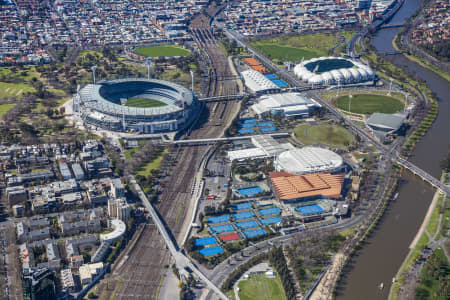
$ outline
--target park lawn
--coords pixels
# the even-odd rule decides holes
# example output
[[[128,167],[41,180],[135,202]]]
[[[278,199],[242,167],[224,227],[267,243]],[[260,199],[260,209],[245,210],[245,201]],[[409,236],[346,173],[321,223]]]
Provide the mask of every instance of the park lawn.
[[[285,300],[286,298],[279,276],[274,279],[270,278],[266,278],[265,274],[255,274],[250,276],[250,280],[243,280],[239,282],[238,286],[240,290],[239,295],[240,300]]]
[[[27,84],[21,83],[12,83],[0,82],[0,97],[4,97],[8,98],[15,97],[20,98],[22,94],[26,93],[27,92],[34,92],[35,90],[32,86]]]
[[[147,176],[150,175],[152,170],[158,170],[160,167],[164,154],[168,153],[167,149],[164,149],[157,158],[141,167],[139,169],[136,174],[137,175]]]
[[[439,224],[439,217],[441,209],[442,202],[444,198],[444,195],[440,194],[439,197],[435,207],[433,210],[432,214],[426,229],[432,238],[433,236],[437,230],[439,230],[438,226]]]
[[[404,104],[400,101],[392,97],[382,95],[364,94],[357,94],[352,96],[350,107],[350,113],[367,114],[371,114],[375,112],[384,113],[396,113],[404,108]],[[338,108],[347,111],[349,110],[349,103],[350,99],[349,96],[343,96],[336,99],[335,104]]]
[[[303,58],[307,60],[315,57],[326,56],[329,50],[339,42],[339,35],[323,33],[318,33],[316,34],[311,34],[295,36],[280,37],[260,40],[251,42],[251,45],[259,49],[270,58],[285,61],[299,61]]]
[[[313,144],[316,142],[307,136],[309,135],[306,134],[306,133],[309,127],[310,129],[311,125],[307,123],[297,126],[294,130],[294,133],[297,138],[304,144]]]
[[[126,103],[126,106],[137,107],[147,108],[150,107],[159,107],[166,106],[167,104],[163,102],[157,100],[145,98],[134,97],[129,99],[128,99]]]
[[[4,76],[10,78],[14,77],[15,78],[20,79],[24,81],[28,81],[32,79],[34,77],[38,79],[43,80],[40,75],[36,70],[36,66],[24,66],[20,67],[4,67],[0,68],[0,77]]]
[[[179,46],[173,45],[170,45],[166,46],[156,46],[144,47],[140,47],[136,49],[135,50],[136,53],[149,57],[158,57],[179,56],[184,56],[189,55],[190,51],[186,49]]]
[[[421,271],[421,282],[419,286],[416,290],[416,295],[418,299],[427,299],[444,300],[448,299],[444,291],[446,290],[445,285],[448,284],[448,274],[449,262],[442,248],[437,248],[430,257],[425,264]],[[439,291],[441,295],[438,294]]]
[[[318,142],[324,144],[339,146],[345,146],[349,144],[352,140],[350,133],[344,128],[340,126],[336,125],[330,126],[332,125],[316,125],[309,128],[307,132],[309,136]]]
[[[13,108],[16,104],[12,103],[8,104],[0,104],[0,118],[4,116],[7,112]]]

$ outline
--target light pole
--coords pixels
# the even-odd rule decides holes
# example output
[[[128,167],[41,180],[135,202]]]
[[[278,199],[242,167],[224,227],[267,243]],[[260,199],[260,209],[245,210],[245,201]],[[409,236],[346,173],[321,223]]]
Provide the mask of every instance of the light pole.
[[[194,73],[191,69],[190,71],[191,79],[191,89],[193,93],[194,91]]]
[[[91,69],[93,73],[93,82],[95,85],[96,81],[96,72],[97,66],[93,66]]]
[[[122,122],[123,130],[124,132],[126,128],[125,117],[124,108],[126,104],[127,100],[126,98],[121,98],[120,100],[122,107]]]
[[[350,93],[349,98],[349,107],[348,112],[351,112],[351,104],[352,96]]]
[[[150,79],[150,72],[151,62],[149,58],[146,59],[147,71],[147,79]]]
[[[392,88],[392,84],[393,80],[391,77],[390,82],[390,86],[388,95],[390,96],[391,94]]]

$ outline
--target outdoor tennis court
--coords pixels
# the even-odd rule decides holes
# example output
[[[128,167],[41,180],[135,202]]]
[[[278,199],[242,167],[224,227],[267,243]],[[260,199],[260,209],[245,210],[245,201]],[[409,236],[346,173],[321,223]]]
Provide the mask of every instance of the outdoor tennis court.
[[[251,211],[246,212],[236,213],[232,215],[235,220],[247,219],[253,217],[254,215],[255,214]]]
[[[266,233],[266,231],[264,229],[260,228],[257,229],[244,231],[244,235],[248,238],[252,238],[258,236],[265,235]]]
[[[242,229],[245,229],[259,227],[258,223],[256,221],[252,220],[253,221],[247,221],[235,223],[236,226]]]
[[[255,131],[251,128],[245,128],[247,129],[242,129],[238,130],[238,134],[242,135],[245,134],[252,133]]]
[[[208,222],[213,224],[220,223],[228,222],[230,218],[230,215],[221,215],[223,216],[209,217],[207,218]]]
[[[211,236],[212,237],[200,238],[196,239],[195,242],[195,246],[203,246],[212,244],[216,244],[217,242],[215,238]]]
[[[274,74],[267,74],[265,75],[264,75],[267,79],[272,80],[279,78]]]
[[[236,233],[232,233],[234,234],[222,235],[221,234],[220,239],[225,242],[228,241],[236,240],[240,239],[240,236]]]
[[[260,209],[259,211],[260,215],[264,216],[269,215],[279,214],[280,213],[280,209],[277,207],[272,207],[274,208]]]
[[[241,124],[255,123],[257,120],[253,118],[249,118],[247,119],[242,119],[238,122]]]
[[[281,88],[288,87],[288,84],[284,81],[280,79],[276,79],[271,81],[276,85]]]
[[[212,231],[216,233],[220,233],[224,232],[233,231],[234,229],[232,225],[228,224],[226,225],[212,226],[210,227]]]
[[[281,222],[281,218],[279,217],[269,217],[271,218],[260,219],[260,221],[263,225],[267,225],[274,224]]]
[[[258,186],[254,186],[256,187],[251,187],[239,189],[238,192],[243,196],[247,197],[251,197],[255,195],[263,192],[263,190]]]
[[[250,209],[252,207],[251,204],[252,203],[246,202],[244,203],[240,203],[231,205],[231,209],[234,211],[242,210],[246,209]]]
[[[269,132],[278,130],[275,128],[277,127],[272,126],[270,127],[268,127],[260,128],[260,131],[264,133],[265,132]]]
[[[275,124],[271,121],[268,121],[264,122],[260,122],[258,123],[258,127],[273,127],[274,125]]]
[[[224,252],[220,246],[214,246],[216,247],[205,248],[198,251],[198,252],[204,256],[209,256],[219,254]]]
[[[302,206],[303,207],[298,207],[295,209],[301,213],[301,214],[305,215],[318,214],[323,212],[324,211],[322,207],[316,204],[312,204],[314,205]]]

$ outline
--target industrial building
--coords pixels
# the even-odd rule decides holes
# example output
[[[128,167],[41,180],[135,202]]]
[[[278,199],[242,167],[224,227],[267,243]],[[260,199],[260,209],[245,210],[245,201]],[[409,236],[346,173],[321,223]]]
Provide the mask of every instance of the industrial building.
[[[353,60],[336,57],[320,57],[318,58],[314,58],[303,62],[295,66],[294,71],[295,75],[304,82],[314,85],[328,85],[351,84],[374,80],[375,74],[369,66],[365,65],[360,62]]]
[[[254,70],[247,70],[240,73],[243,80],[247,88],[253,93],[260,94],[278,92],[280,91],[280,88],[274,83],[259,72]]]
[[[304,174],[322,172],[336,172],[341,170],[343,166],[343,160],[341,156],[327,149],[316,147],[302,147],[304,148],[295,149],[283,152],[275,159],[274,166],[276,171],[282,171],[294,174]]]
[[[342,190],[342,185],[344,181],[344,173],[337,174],[325,173],[319,173],[300,175],[291,174],[286,172],[270,172],[269,175],[272,185],[279,200],[285,202],[293,202],[303,200],[309,200],[321,198],[332,198],[336,199],[340,198]]]
[[[101,81],[95,84],[89,84],[82,88],[73,99],[73,108],[75,112],[79,112],[85,123],[112,131],[131,131],[148,134],[177,131],[184,127],[198,111],[198,107],[196,98],[192,91],[180,85],[166,81],[154,79],[132,78],[134,79],[121,79],[105,81]],[[160,101],[162,105],[153,107],[142,107],[126,106],[126,102],[132,98],[146,99]]]
[[[263,116],[268,114],[277,115],[281,115],[287,117],[308,117],[312,111],[316,108],[321,107],[321,105],[311,98],[307,98],[298,93],[281,93],[277,94],[265,95],[259,98],[258,102],[250,107],[251,110],[260,116]]]

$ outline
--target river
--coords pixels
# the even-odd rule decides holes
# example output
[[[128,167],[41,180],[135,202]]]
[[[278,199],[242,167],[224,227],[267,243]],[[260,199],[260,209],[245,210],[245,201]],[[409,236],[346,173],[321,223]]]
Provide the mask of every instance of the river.
[[[346,275],[338,290],[337,299],[358,300],[387,299],[392,280],[409,251],[409,246],[423,221],[425,215],[433,196],[434,191],[419,179],[406,173],[402,178],[397,200],[391,204],[377,229],[353,260],[351,270]],[[430,89],[436,93],[439,104],[439,112],[436,120],[423,138],[417,145],[412,154],[411,161],[426,171],[438,178],[440,177],[440,162],[449,150],[450,140],[450,119],[448,115],[450,111],[450,85],[445,79],[402,56],[388,56],[389,61],[400,67],[413,73],[416,77],[426,81]],[[400,30],[399,28],[379,30],[371,42],[379,52],[393,51],[392,40]],[[407,0],[389,23],[404,23],[420,6],[420,0]],[[380,291],[378,287],[383,281],[384,289]]]

